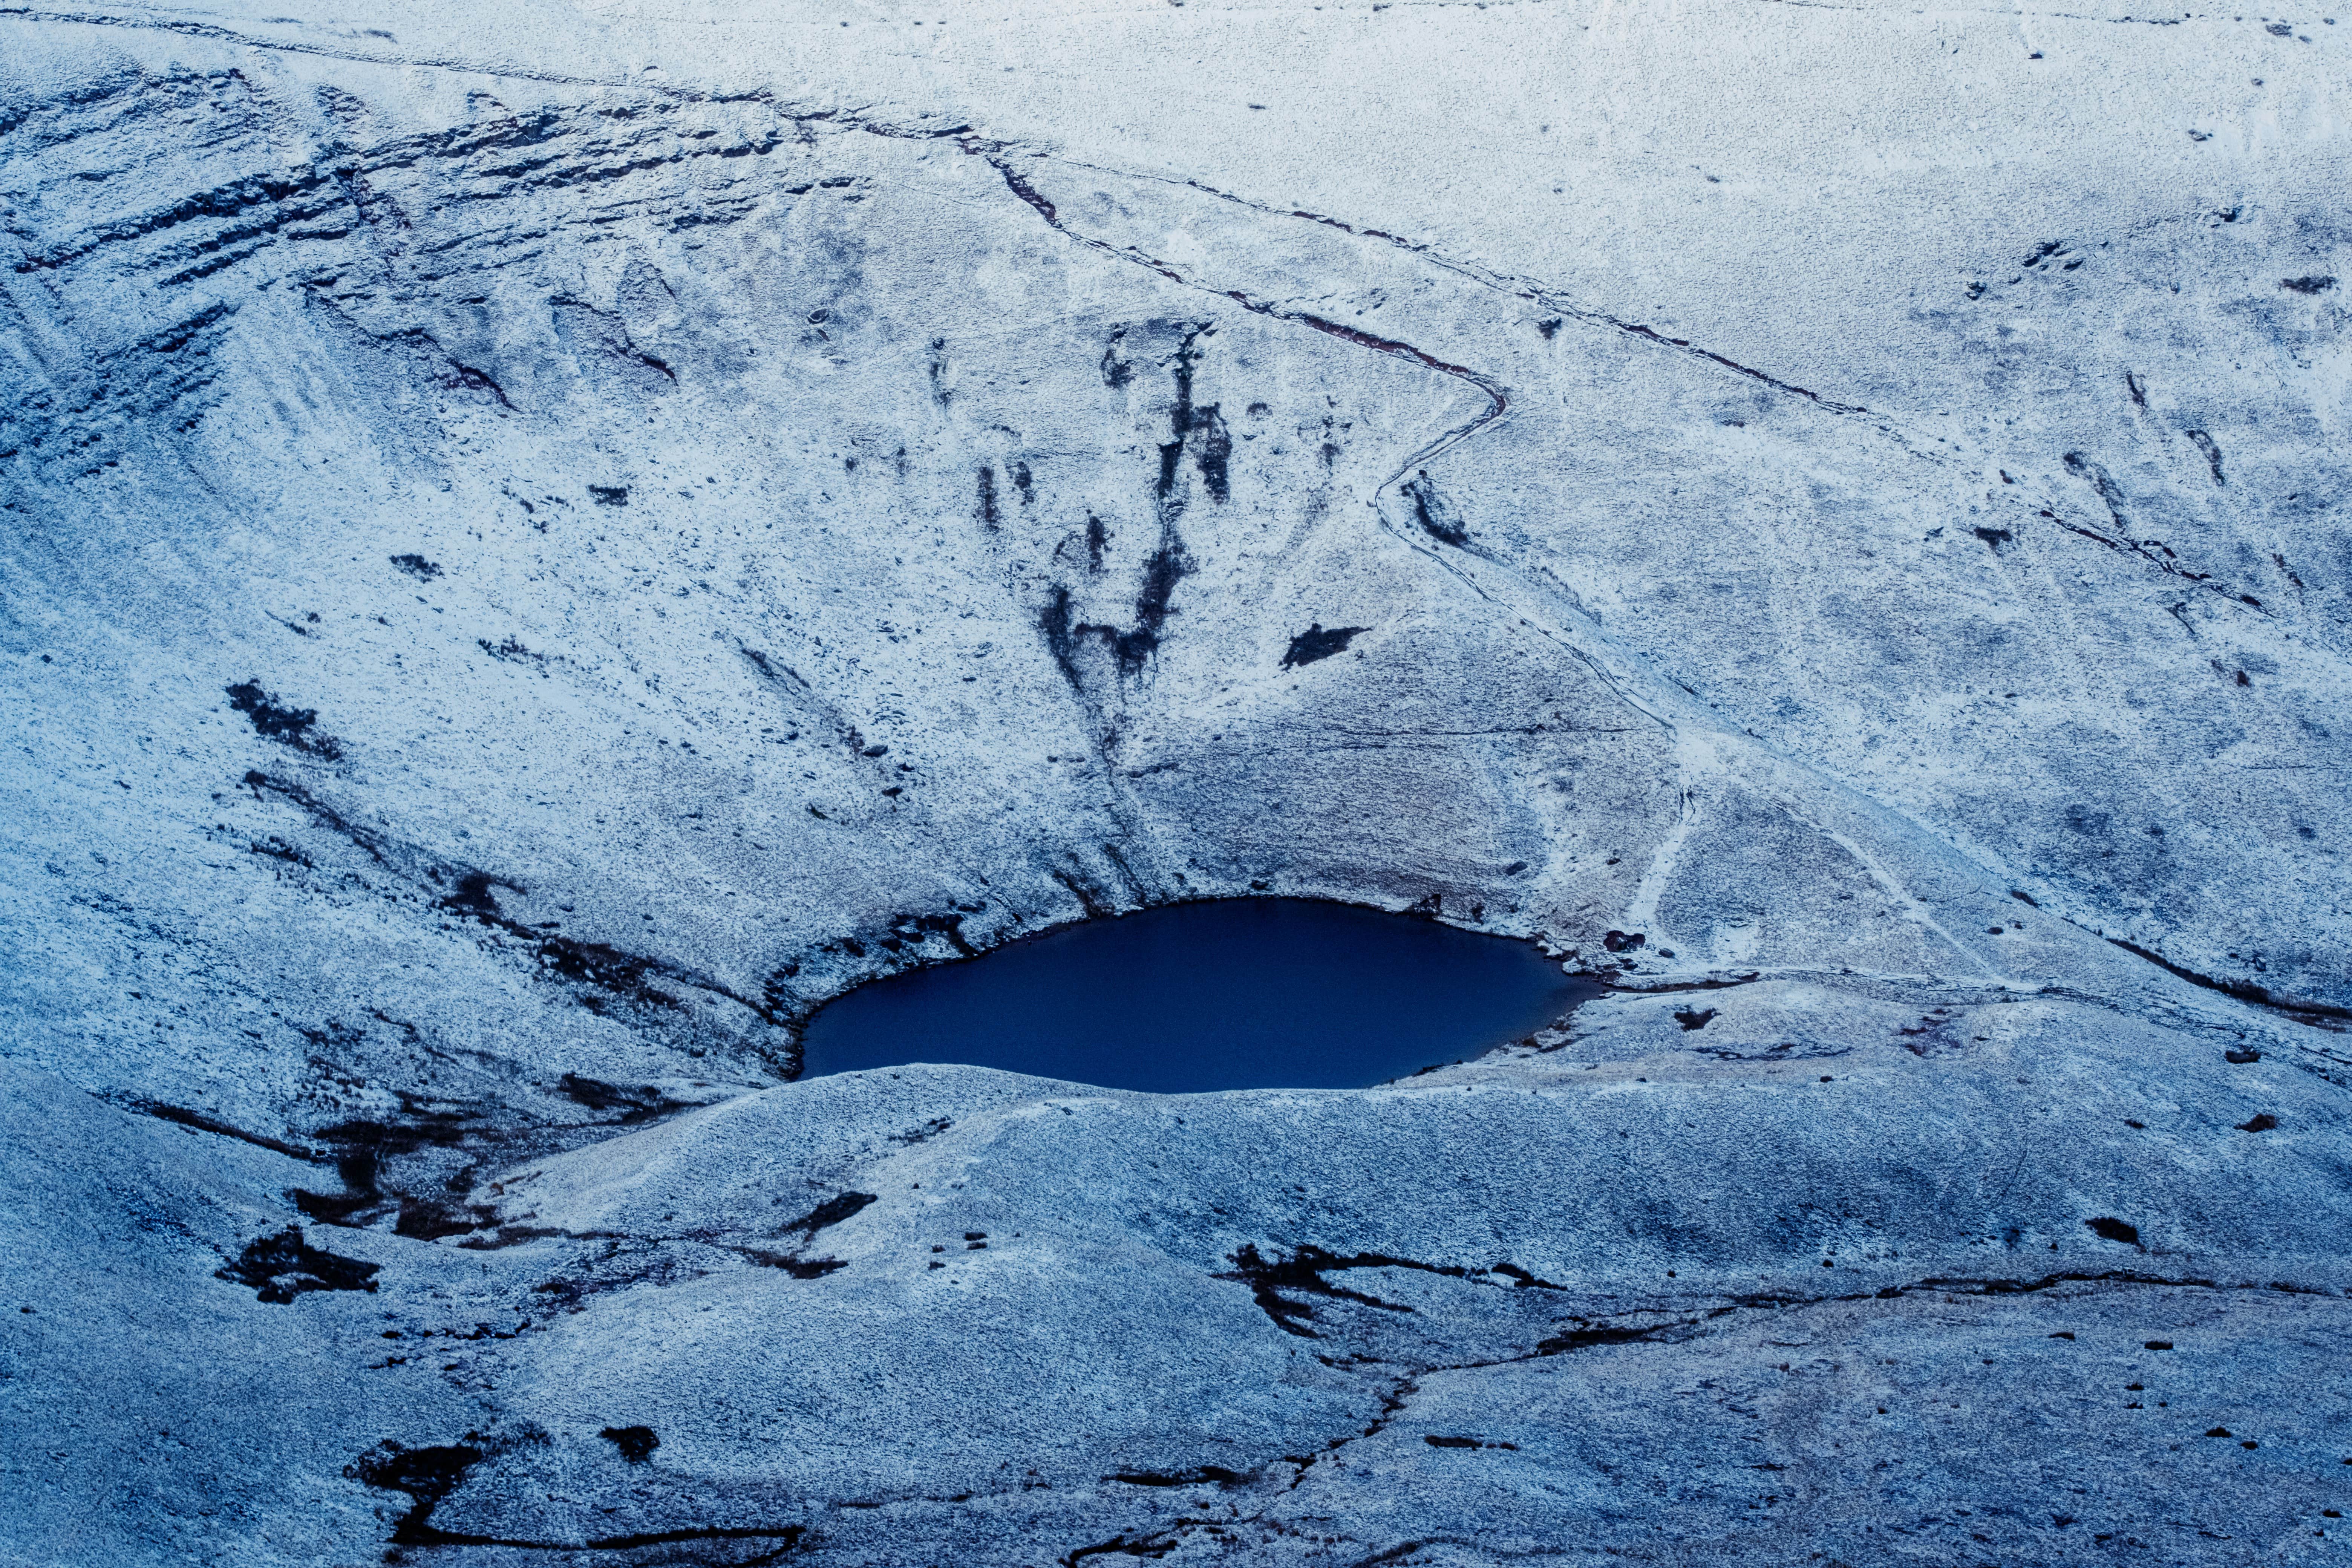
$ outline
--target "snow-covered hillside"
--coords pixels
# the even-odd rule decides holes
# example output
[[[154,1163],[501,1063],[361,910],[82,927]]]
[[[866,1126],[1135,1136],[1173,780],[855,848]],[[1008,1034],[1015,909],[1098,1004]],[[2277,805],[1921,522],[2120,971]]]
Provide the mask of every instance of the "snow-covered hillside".
[[[0,637],[7,1159],[9,1562],[1496,1562],[1541,1552],[1656,1559],[2048,1560],[2095,1537],[2189,1563],[2315,1550],[2352,1476],[2336,1340],[2345,1326],[2352,534],[2347,524],[2346,31],[2328,20],[1760,4],[978,6],[944,5],[0,11]],[[947,1068],[793,1083],[798,1022],[859,980],[1143,904],[1256,893],[1332,897],[1528,937],[1622,989],[1528,1045],[1402,1087],[1157,1100]]]

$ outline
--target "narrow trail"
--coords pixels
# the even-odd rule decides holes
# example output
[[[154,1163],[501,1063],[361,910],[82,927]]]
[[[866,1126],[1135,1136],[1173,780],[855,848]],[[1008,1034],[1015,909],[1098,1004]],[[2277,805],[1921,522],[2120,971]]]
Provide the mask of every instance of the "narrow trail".
[[[272,39],[209,21],[0,5],[0,19],[163,32],[261,51],[618,91],[683,104],[758,103],[775,109],[808,139],[821,124],[898,141],[957,140],[969,152],[983,152],[1013,189],[1072,241],[1151,268],[1186,287],[1225,297],[1256,313],[1294,321],[1475,384],[1491,401],[1485,414],[1439,436],[1406,459],[1389,484],[1507,415],[1509,396],[1495,379],[1405,343],[1185,278],[1161,261],[1077,233],[1060,222],[1052,206],[1004,161],[1014,142],[982,140],[972,125],[927,126],[872,116],[858,109],[800,109],[764,88],[730,92],[555,71],[512,63],[431,57],[292,38]],[[1589,326],[1603,329],[1716,367],[1841,417],[1861,419],[1914,458],[1935,463],[1979,460],[1979,456],[1937,437],[1917,437],[1888,416],[1818,393],[1697,343],[1571,300],[1539,281],[1448,256],[1426,242],[1302,208],[1284,208],[1194,180],[1113,168],[1053,153],[1035,153],[1064,166],[1184,188],[1264,216],[1307,222],[1400,249],[1444,271]],[[2176,566],[2158,541],[2133,539],[2120,525],[2116,534],[2068,521],[2053,509],[2035,508],[2024,496],[1992,498],[2017,519],[2042,521],[2112,551],[2128,552],[2222,603],[2267,615],[2261,602],[2227,584]],[[2178,24],[2163,18],[2099,17],[2066,13],[1985,12],[2095,23]],[[1867,9],[1816,0],[1759,0],[1765,4],[1862,14]]]
[[[1383,498],[1434,458],[1495,426],[1511,412],[1511,394],[1498,378],[1397,339],[1383,337],[1188,275],[1160,258],[1079,231],[1064,220],[1055,205],[1010,163],[1008,145],[967,134],[958,139],[965,153],[985,158],[1013,193],[1064,239],[1112,259],[1145,268],[1187,289],[1230,300],[1254,313],[1301,326],[1454,379],[1481,393],[1487,406],[1421,444],[1379,483],[1369,501],[1379,526],[1393,539],[1592,674],[1630,709],[1648,718],[1676,743],[1683,774],[1675,833],[1686,833],[1701,807],[1694,785],[1696,776],[1722,773],[1729,762],[1699,738],[1716,736],[1744,751],[1752,748],[1875,818],[1889,822],[1956,860],[1987,887],[2010,887],[2018,879],[1981,862],[1944,835],[1903,810],[1720,718],[1690,691],[1621,647],[1595,625],[1580,636],[1567,629],[1570,620],[1593,618],[1564,586],[1548,587],[1474,542],[1442,543],[1392,517]],[[1909,456],[1943,465],[1958,455],[1924,450],[1888,420],[1860,405],[1831,399],[1685,341],[1664,338],[1649,327],[1560,302],[1537,286],[1445,258],[1421,243],[1313,212],[1271,207],[1190,180],[1139,175],[1055,158],[1069,166],[1189,188],[1273,218],[1309,222],[1395,247],[1470,281],[1729,370],[1840,418],[1863,419]],[[1928,904],[1874,858],[1864,858],[1873,876],[1910,909],[1912,917],[1979,974],[1997,984],[2010,983],[2006,974],[1928,913]],[[2126,542],[2069,522],[2020,498],[2009,504],[2112,550]],[[2263,606],[2221,584],[2200,580],[2193,584],[2263,614]],[[2101,935],[2080,921],[2058,915],[2088,936]],[[1850,835],[1832,835],[1853,851]]]
[[[1185,189],[1263,216],[1309,223],[1396,249],[1481,289],[1515,299],[1588,327],[1618,334],[1736,375],[1835,416],[1862,423],[1911,458],[1940,467],[1957,464],[1998,468],[1986,454],[1907,428],[1900,417],[1821,394],[1690,340],[1669,336],[1650,326],[1573,300],[1543,281],[1448,255],[1426,241],[1305,208],[1280,206],[1193,179],[1129,170],[1055,155],[1055,163],[1116,178]],[[2225,604],[2268,617],[2270,613],[2260,601],[2214,574],[2195,573],[2179,564],[2160,540],[2134,538],[2119,498],[2104,469],[2077,454],[2067,455],[2067,469],[2096,489],[2113,525],[2106,530],[2062,516],[2054,507],[2038,507],[2026,496],[1997,486],[1991,496],[2022,528],[2042,521],[2108,550],[2131,554],[2156,570]],[[1442,438],[1407,461],[1406,467],[1429,460],[1460,437]],[[1808,5],[1811,0],[1763,0],[1782,5]],[[1857,10],[1861,8],[1822,5],[1822,9]]]
[[[1376,486],[1369,501],[1381,528],[1473,595],[1586,669],[1623,703],[1675,739],[1688,763],[1696,752],[1686,740],[1715,735],[1742,750],[1759,748],[1778,763],[1953,858],[1990,886],[2016,881],[1907,815],[1724,720],[1691,690],[1616,645],[1565,584],[1549,583],[1472,541],[1438,541],[1392,515],[1384,500],[1426,464],[1510,416],[1513,395],[1496,376],[1406,342],[1194,278],[1159,258],[1076,230],[1012,162],[1015,143],[984,139],[970,124],[922,125],[842,108],[811,109],[785,102],[768,88],[731,92],[648,84],[493,62],[421,57],[398,49],[262,37],[219,24],[153,16],[0,5],[0,19],[164,32],[248,49],[530,80],[680,103],[764,105],[793,124],[806,142],[822,127],[899,141],[950,141],[992,164],[1010,190],[1065,239],[1196,291],[1447,377],[1478,393],[1483,408],[1423,442]],[[1069,167],[1180,187],[1270,218],[1311,224],[1396,250],[1480,288],[1754,383],[1837,419],[1863,422],[1907,456],[1941,466],[1981,458],[1938,437],[1916,438],[1886,415],[1816,392],[1692,342],[1563,298],[1549,286],[1445,255],[1426,242],[1302,208],[1284,208],[1189,179],[1118,171],[1029,148],[1027,154]],[[2136,539],[2098,465],[2084,458],[2069,465],[2099,492],[2116,531],[2076,522],[2022,496],[1988,493],[2023,529],[2042,523],[2147,565],[2154,573],[2259,616],[2269,613],[2258,600],[2174,563],[2158,542]],[[760,1012],[760,1005],[696,976],[690,982]],[[1693,793],[1685,787],[1681,816],[1688,822]],[[1717,756],[1708,771],[1721,772],[1728,756]]]
[[[1286,309],[1237,289],[1222,289],[1187,276],[1160,258],[1079,232],[1062,220],[1055,205],[1017,172],[1006,158],[1006,145],[968,137],[962,141],[965,152],[983,157],[1000,174],[1011,191],[1034,209],[1052,229],[1073,242],[1108,257],[1145,268],[1184,288],[1226,299],[1256,314],[1305,326],[1360,347],[1402,360],[1471,385],[1487,399],[1487,406],[1475,416],[1440,434],[1410,455],[1379,488],[1382,491],[1423,463],[1507,416],[1510,405],[1508,393],[1497,380],[1474,369],[1441,358],[1407,342],[1367,332],[1307,311]],[[1071,162],[1071,167],[1094,167]]]
[[[1496,377],[1432,353],[1408,342],[1367,332],[1307,311],[1287,309],[1235,288],[1223,288],[1194,279],[1161,258],[1083,233],[1063,220],[1055,204],[1011,165],[1003,145],[967,137],[964,150],[987,160],[1012,193],[1031,207],[1050,228],[1073,243],[1118,261],[1145,268],[1183,288],[1233,302],[1255,314],[1308,328],[1349,344],[1429,370],[1471,387],[1486,399],[1486,406],[1472,417],[1439,432],[1410,453],[1376,486],[1369,502],[1381,528],[1407,548],[1433,563],[1479,598],[1496,606],[1583,666],[1631,708],[1674,735],[1677,722],[1654,702],[1644,700],[1627,673],[1612,668],[1561,628],[1529,618],[1532,607],[1509,601],[1445,555],[1391,520],[1381,498],[1439,455],[1507,418],[1511,405],[1508,391]]]
[[[1590,646],[1541,602],[1558,597],[1531,584],[1510,563],[1465,539],[1444,544],[1392,517],[1382,498],[1434,458],[1496,425],[1510,412],[1510,395],[1498,379],[1399,340],[1377,336],[1306,311],[1287,310],[1242,290],[1200,281],[1161,258],[1080,232],[1063,220],[1055,204],[1010,164],[1003,147],[968,137],[964,151],[986,158],[1012,192],[1063,237],[1097,253],[1151,271],[1184,288],[1227,299],[1257,314],[1310,328],[1361,348],[1405,361],[1475,387],[1488,400],[1482,412],[1441,432],[1411,452],[1374,489],[1369,502],[1379,526],[1393,539],[1590,671],[1629,708],[1650,719],[1675,742],[1681,778],[1672,844],[1686,837],[1702,809],[1695,784],[1696,777],[1721,771],[1722,762],[1699,734],[1736,735],[1811,777],[1825,776],[1747,731],[1736,731],[1700,707],[1696,696],[1679,702],[1665,695],[1662,679],[1635,674],[1639,662],[1596,631]],[[1742,367],[1709,351],[1700,354],[1840,414],[1867,413]],[[1946,942],[1960,961],[1989,979],[2002,979],[1979,954],[1956,939],[1931,917],[1921,921]],[[1357,235],[1362,232],[1336,219],[1308,214],[1271,212],[1269,216],[1305,218]],[[1905,814],[1904,825],[1952,854],[1960,851]],[[1907,908],[1924,911],[1925,903],[1906,888],[1888,882]],[[1373,237],[1423,256],[1423,248],[1375,231]],[[1825,780],[1840,793],[1859,795],[1841,781]],[[1489,582],[1487,569],[1508,580],[1508,584]],[[1993,880],[1990,868],[1976,867],[1978,876]],[[1649,328],[1625,329],[1655,340]],[[1885,813],[1885,804],[1864,797],[1866,804]],[[1474,275],[1441,260],[1449,270]]]
[[[1669,337],[1645,324],[1630,321],[1597,308],[1575,304],[1540,282],[1447,256],[1430,243],[1302,208],[1284,208],[1191,179],[1127,171],[1072,159],[1056,159],[1066,164],[1118,177],[1185,188],[1264,216],[1304,221],[1394,247],[1486,289],[1509,295],[1583,323],[1606,329],[1732,372],[1785,395],[1801,398],[1832,414],[1864,417],[1909,449],[1907,439],[1881,416],[1864,406],[1831,398],[1686,340]]]

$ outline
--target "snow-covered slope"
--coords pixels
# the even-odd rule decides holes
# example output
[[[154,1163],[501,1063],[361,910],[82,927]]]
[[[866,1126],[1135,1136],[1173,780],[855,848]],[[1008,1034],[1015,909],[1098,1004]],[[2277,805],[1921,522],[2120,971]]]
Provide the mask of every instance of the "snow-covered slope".
[[[307,1400],[299,1438],[157,1420],[178,1446],[12,1419],[12,1475],[88,1500],[0,1531],[22,1561],[320,1561],[402,1551],[637,1560],[1047,1561],[1078,1552],[1482,1562],[1528,1551],[1948,1556],[1990,1507],[2022,1557],[2103,1531],[2184,1561],[2309,1535],[2345,1436],[2317,1343],[2343,1284],[2347,627],[2341,34],[2328,21],[1746,5],[1215,6],[1097,9],[222,9],[0,13],[4,761],[13,1238],[43,1258],[5,1347],[18,1415],[128,1386]],[[1383,1091],[1155,1101],[959,1069],[792,1084],[797,1021],[858,980],[1090,914],[1252,891],[1340,898],[1528,936],[1628,989],[1520,1052]],[[38,1326],[97,1277],[170,1375]],[[2159,1318],[2210,1335],[2193,1394],[2122,1394],[2145,1360]],[[1869,1426],[1899,1397],[1954,1411],[1970,1461]],[[1787,1387],[1787,1343],[1895,1383]],[[2198,1514],[2209,1467],[2270,1467]],[[225,1474],[252,1481],[245,1511],[203,1511]]]

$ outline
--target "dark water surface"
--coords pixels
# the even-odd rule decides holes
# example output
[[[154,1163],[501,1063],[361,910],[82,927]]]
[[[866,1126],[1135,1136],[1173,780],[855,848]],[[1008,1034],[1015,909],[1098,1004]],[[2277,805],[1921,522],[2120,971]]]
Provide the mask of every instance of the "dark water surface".
[[[1181,1093],[1257,1087],[1362,1088],[1473,1056],[1546,1025],[1601,988],[1569,976],[1528,943],[1359,907],[1304,900],[1248,899],[1178,905],[1078,925],[1014,942],[973,960],[875,981],[826,1005],[804,1031],[804,1077],[919,1062],[976,1065],[1119,1089]]]

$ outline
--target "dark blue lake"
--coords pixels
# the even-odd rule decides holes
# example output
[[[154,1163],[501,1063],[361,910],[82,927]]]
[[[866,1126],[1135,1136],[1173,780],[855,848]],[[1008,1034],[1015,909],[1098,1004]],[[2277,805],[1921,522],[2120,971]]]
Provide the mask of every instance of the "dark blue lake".
[[[1360,907],[1305,900],[1248,899],[1178,905],[1073,926],[1013,942],[972,960],[875,981],[824,1005],[803,1034],[804,1077],[920,1062],[977,1065],[1105,1087],[1170,1093],[1265,1087],[1349,1088],[1371,1085],[1477,1055],[1551,1022],[1601,988],[1569,976],[1528,943]]]

